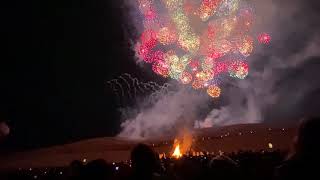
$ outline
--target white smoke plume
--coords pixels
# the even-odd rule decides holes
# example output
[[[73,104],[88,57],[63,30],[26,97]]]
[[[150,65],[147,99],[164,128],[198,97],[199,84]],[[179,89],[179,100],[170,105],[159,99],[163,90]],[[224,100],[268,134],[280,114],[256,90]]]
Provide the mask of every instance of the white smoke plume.
[[[211,99],[202,91],[197,92],[181,86],[181,88],[175,92],[170,94],[165,94],[154,103],[147,108],[138,110],[134,108],[127,110],[136,112],[134,117],[130,117],[123,122],[121,126],[123,129],[119,136],[137,138],[163,135],[178,124],[194,124],[195,127],[202,128],[225,125],[249,123],[257,123],[272,119],[276,120],[284,118],[297,118],[305,114],[306,107],[302,107],[306,98],[320,89],[320,80],[315,77],[320,66],[315,62],[319,61],[320,51],[320,29],[317,12],[309,6],[305,2],[296,0],[292,1],[284,0],[286,1],[257,1],[254,5],[256,9],[257,23],[255,29],[257,32],[266,31],[271,34],[272,38],[270,46],[262,47],[257,46],[252,56],[248,58],[250,65],[250,70],[248,78],[244,80],[223,79],[227,82],[222,88],[222,98],[215,100]],[[208,110],[203,110],[204,106],[212,108]],[[135,6],[132,10],[138,10]],[[137,19],[133,15],[132,19]],[[137,11],[132,14],[138,14]]]
[[[189,88],[185,88],[181,87],[176,91],[169,93],[165,93],[155,102],[150,105],[152,107],[146,107],[136,114],[135,118],[128,119],[120,125],[123,129],[119,136],[134,138],[148,138],[161,135],[163,136],[170,135],[166,133],[171,133],[173,129],[177,129],[188,126],[196,118],[199,108],[205,104],[209,99],[206,94],[200,92],[196,92]],[[127,110],[132,112],[132,109]]]

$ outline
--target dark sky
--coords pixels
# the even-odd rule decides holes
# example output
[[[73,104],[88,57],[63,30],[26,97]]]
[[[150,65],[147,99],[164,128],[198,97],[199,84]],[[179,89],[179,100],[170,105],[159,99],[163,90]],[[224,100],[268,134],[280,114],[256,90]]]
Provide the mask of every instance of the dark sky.
[[[119,132],[119,114],[116,110],[116,101],[114,95],[105,89],[105,81],[126,72],[130,73],[137,77],[142,76],[141,70],[132,59],[134,54],[130,49],[130,45],[124,34],[123,26],[126,18],[121,4],[123,0],[56,0],[52,1],[6,1],[0,3],[0,17],[1,21],[0,32],[1,41],[4,45],[1,55],[0,76],[1,83],[0,100],[0,118],[8,123],[11,129],[10,135],[1,146],[11,149],[20,149],[33,148],[69,142],[84,138],[114,135]]]
[[[129,49],[129,42],[124,37],[122,28],[123,18],[120,3],[115,3],[108,0],[66,0],[62,1],[41,1],[37,2],[13,1],[1,2],[1,40],[5,45],[4,50],[1,54],[1,81],[0,112],[2,120],[6,120],[11,128],[11,134],[5,143],[5,147],[16,148],[29,148],[67,142],[90,137],[115,135],[119,129],[119,115],[116,110],[115,98],[105,88],[105,80],[115,77],[124,72],[134,73],[138,70],[133,60],[127,60],[132,58],[132,53]]]

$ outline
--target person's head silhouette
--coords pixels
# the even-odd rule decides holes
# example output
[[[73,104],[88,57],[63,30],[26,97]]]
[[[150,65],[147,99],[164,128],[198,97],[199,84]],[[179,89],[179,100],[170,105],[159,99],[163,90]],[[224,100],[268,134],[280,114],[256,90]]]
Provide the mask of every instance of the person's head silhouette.
[[[131,157],[133,170],[136,175],[143,176],[151,176],[156,166],[156,155],[154,151],[148,146],[144,144],[139,144],[132,150],[131,155]]]
[[[295,141],[295,146],[294,151],[283,164],[276,169],[275,174],[275,179],[319,179],[318,167],[319,159],[319,155],[318,155],[320,148],[320,143],[318,139],[320,136],[320,118],[309,118],[303,120],[300,125]]]
[[[86,165],[84,171],[85,169],[85,179],[89,179],[102,180],[110,178],[112,174],[112,169],[111,165],[107,164],[105,160],[101,159],[97,159],[90,162]]]
[[[320,147],[320,142],[317,137],[320,137],[320,118],[309,118],[303,120],[299,128],[297,137],[296,138],[295,147],[296,155],[301,156],[309,156],[309,155],[313,156],[319,153]]]

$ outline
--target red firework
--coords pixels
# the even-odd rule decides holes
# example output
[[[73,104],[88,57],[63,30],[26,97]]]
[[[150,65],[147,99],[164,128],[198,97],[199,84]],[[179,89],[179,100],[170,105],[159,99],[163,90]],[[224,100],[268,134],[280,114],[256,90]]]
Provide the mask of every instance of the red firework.
[[[269,34],[265,33],[261,33],[258,37],[258,41],[262,44],[266,44],[266,45],[270,43],[271,39],[271,36]]]

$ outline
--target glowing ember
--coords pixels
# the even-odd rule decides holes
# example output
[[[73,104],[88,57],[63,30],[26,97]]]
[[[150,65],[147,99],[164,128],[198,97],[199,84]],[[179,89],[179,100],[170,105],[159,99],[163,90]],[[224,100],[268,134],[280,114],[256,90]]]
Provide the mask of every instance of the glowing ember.
[[[172,155],[172,157],[176,158],[177,159],[181,157],[182,157],[182,155],[180,151],[180,146],[181,145],[177,144]]]

